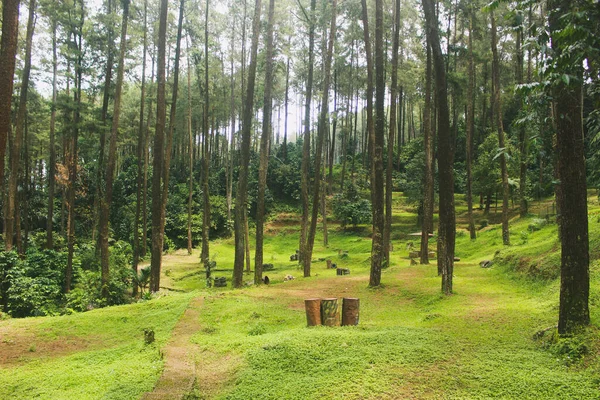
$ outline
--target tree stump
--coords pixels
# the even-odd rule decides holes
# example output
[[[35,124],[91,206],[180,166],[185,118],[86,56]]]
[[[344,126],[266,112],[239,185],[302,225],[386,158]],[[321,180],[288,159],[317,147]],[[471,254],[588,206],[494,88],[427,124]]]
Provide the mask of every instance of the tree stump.
[[[218,277],[214,278],[214,286],[217,287],[226,287],[227,285],[227,281],[226,277]]]
[[[152,344],[155,340],[155,334],[154,330],[150,328],[146,328],[145,330],[144,328],[144,341],[146,345]]]
[[[331,269],[332,267],[332,261],[328,259],[327,261],[326,259],[327,265],[327,269]]]
[[[359,298],[343,298],[342,317],[342,326],[353,326],[358,325],[359,321]]]
[[[321,300],[321,319],[322,325],[327,326],[339,326],[340,324],[338,301],[338,298],[327,298]]]
[[[307,321],[307,326],[314,326],[321,325],[321,299],[317,298],[311,299],[305,299],[305,306]]]
[[[350,270],[347,268],[337,268],[336,270],[336,274],[340,276],[344,275],[348,275],[350,274]]]

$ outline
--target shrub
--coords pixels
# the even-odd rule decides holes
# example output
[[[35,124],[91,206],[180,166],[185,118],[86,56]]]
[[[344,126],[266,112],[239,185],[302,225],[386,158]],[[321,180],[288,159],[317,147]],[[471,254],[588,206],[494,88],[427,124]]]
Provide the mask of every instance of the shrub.
[[[7,275],[8,288],[6,292],[7,296],[7,309],[13,317],[20,317],[58,314],[64,301],[63,291],[65,284],[65,274],[68,254],[51,250],[38,251],[34,248],[26,253],[26,258],[15,263]],[[73,277],[75,281],[78,274],[78,265],[74,264]]]
[[[350,184],[344,194],[335,194],[333,201],[333,212],[335,220],[339,220],[344,229],[348,223],[354,226],[363,223],[369,223],[372,217],[371,206],[371,202],[368,200],[360,197],[355,185]]]

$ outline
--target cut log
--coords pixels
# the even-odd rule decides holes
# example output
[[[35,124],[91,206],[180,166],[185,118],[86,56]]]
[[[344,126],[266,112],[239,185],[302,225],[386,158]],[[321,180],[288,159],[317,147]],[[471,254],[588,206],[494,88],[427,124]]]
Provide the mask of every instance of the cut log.
[[[350,270],[347,268],[336,268],[336,274],[340,276],[343,275],[348,275],[350,274]]]
[[[329,258],[327,261],[326,259],[327,265],[327,269],[331,269],[332,267],[332,262]]]
[[[409,258],[420,258],[420,252],[418,251],[413,251],[409,252]]]
[[[317,298],[311,299],[305,299],[305,306],[307,321],[307,326],[314,326],[321,325],[321,299]]]
[[[321,300],[321,319],[322,325],[327,326],[340,326],[340,320],[338,302],[338,298],[327,298]]]
[[[343,298],[342,322],[342,326],[353,326],[358,325],[359,321],[359,298]]]

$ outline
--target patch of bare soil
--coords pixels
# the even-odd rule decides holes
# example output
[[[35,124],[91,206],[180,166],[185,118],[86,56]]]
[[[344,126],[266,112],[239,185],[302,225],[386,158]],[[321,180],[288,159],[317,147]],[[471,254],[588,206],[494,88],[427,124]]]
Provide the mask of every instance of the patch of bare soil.
[[[22,364],[36,359],[66,356],[74,353],[101,347],[101,344],[96,341],[91,337],[63,336],[52,340],[39,337],[36,334],[9,326],[0,327],[0,366],[12,366]]]
[[[269,290],[262,292],[259,296],[293,297],[299,299],[317,298],[336,297],[340,298],[345,297],[354,297],[357,292],[357,287],[368,285],[369,276],[341,276],[336,279],[318,280],[313,280],[309,287],[299,281],[304,278],[297,278],[298,282],[294,281],[286,282],[270,287]],[[304,308],[304,302],[290,306],[292,308]]]

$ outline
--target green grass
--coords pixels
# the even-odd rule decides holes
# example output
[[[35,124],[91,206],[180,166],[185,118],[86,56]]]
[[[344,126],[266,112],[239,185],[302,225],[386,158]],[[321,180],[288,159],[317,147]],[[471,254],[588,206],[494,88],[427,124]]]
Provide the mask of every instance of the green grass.
[[[511,246],[503,246],[500,226],[492,226],[478,231],[478,238],[472,241],[462,225],[457,235],[456,253],[461,259],[454,267],[454,295],[447,297],[440,294],[440,282],[435,265],[409,265],[407,242],[418,244],[420,239],[406,235],[419,230],[415,225],[416,216],[395,193],[394,235],[391,267],[383,270],[381,289],[368,289],[371,244],[369,227],[341,230],[337,224],[329,223],[329,246],[322,245],[322,232],[318,230],[313,257],[312,278],[304,279],[297,263],[288,260],[298,247],[298,230],[289,214],[284,224],[271,226],[265,238],[264,261],[275,265],[275,270],[267,272],[272,285],[235,290],[206,287],[197,251],[191,257],[180,251],[165,258],[163,285],[188,292],[134,305],[97,310],[72,316],[0,321],[0,332],[30,331],[38,341],[81,340],[86,337],[95,345],[64,355],[43,356],[39,350],[17,363],[0,366],[0,398],[136,398],[153,387],[163,367],[159,352],[191,298],[200,294],[205,297],[199,316],[200,330],[192,334],[190,346],[197,348],[197,359],[209,359],[198,372],[198,379],[225,373],[213,394],[218,399],[389,399],[412,398],[475,399],[600,399],[600,260],[600,207],[596,198],[590,197],[590,246],[592,255],[590,300],[592,325],[585,334],[558,340],[551,331],[540,340],[533,340],[536,333],[557,324],[560,256],[555,223],[534,231],[528,229],[537,216],[511,219]],[[303,299],[313,297],[360,297],[360,323],[358,327],[307,328]],[[215,275],[231,278],[233,262],[233,239],[211,241],[211,258],[218,262]],[[326,267],[325,258],[351,270],[351,276],[339,277]],[[142,328],[154,327],[157,337],[156,347],[143,345]],[[494,260],[493,268],[480,268],[480,260]],[[289,283],[282,279],[290,274],[297,278]],[[477,212],[477,227],[484,216]],[[253,281],[250,273],[243,280]],[[429,246],[435,250],[435,238]],[[229,363],[231,368],[219,368]]]
[[[189,294],[167,296],[148,302],[95,310],[81,314],[56,317],[17,319],[2,321],[0,326],[4,331],[3,340],[24,340],[20,336],[24,331],[33,337],[29,353],[15,364],[0,366],[0,399],[28,399],[32,398],[53,399],[137,399],[143,393],[152,389],[162,370],[163,361],[159,349],[166,343],[175,324],[184,311],[193,295]],[[154,329],[156,341],[152,346],[144,344],[144,328]],[[43,342],[54,343],[53,351],[44,353],[40,347]]]

